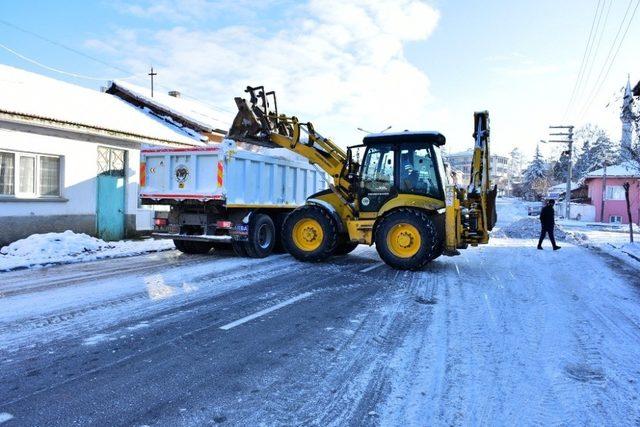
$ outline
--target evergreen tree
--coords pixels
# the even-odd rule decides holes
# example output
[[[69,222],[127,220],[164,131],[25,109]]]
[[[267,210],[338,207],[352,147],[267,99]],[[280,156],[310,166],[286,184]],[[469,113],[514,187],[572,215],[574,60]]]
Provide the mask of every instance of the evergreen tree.
[[[528,193],[537,197],[544,195],[550,184],[548,166],[540,152],[539,146],[536,146],[536,151],[533,159],[524,172],[524,185]]]
[[[597,169],[602,168],[605,163],[609,166],[615,163],[619,156],[617,144],[613,143],[604,130],[595,125],[587,124],[576,132],[577,140],[582,142],[582,148],[575,165],[575,180],[581,179],[590,172]]]
[[[568,151],[562,151],[557,161],[554,162],[552,169],[552,175],[555,182],[562,183],[566,183],[568,179],[569,158]],[[575,176],[571,178],[574,180]]]

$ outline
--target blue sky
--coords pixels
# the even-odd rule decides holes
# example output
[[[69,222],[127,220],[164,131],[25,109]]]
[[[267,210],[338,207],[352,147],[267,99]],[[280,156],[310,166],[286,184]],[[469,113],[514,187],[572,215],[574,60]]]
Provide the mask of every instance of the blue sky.
[[[247,0],[64,1],[24,1],[0,1],[0,19],[41,35],[120,68],[126,73],[66,50],[0,22],[0,43],[51,67],[96,78],[134,77],[130,81],[147,86],[146,70],[152,63],[158,72],[159,91],[174,88],[226,110],[233,110],[233,96],[240,94],[246,84],[264,84],[278,91],[281,110],[315,123],[317,129],[344,145],[357,144],[362,136],[355,127],[379,131],[391,124],[394,129],[437,129],[446,134],[451,151],[470,147],[473,110],[487,109],[491,112],[494,150],[507,153],[515,145],[532,154],[538,140],[547,136],[547,126],[565,121],[578,126],[589,121],[605,127],[616,140],[620,132],[617,106],[605,107],[630,74],[634,83],[640,79],[640,57],[637,53],[640,36],[640,16],[636,16],[606,80],[586,113],[580,114],[593,87],[629,4],[632,11],[638,0],[504,1],[434,1],[404,0],[382,1],[263,1],[259,7]],[[589,75],[566,118],[565,112],[584,52],[597,5],[602,5],[602,14]],[[92,88],[100,87],[100,81],[70,77],[40,68],[0,48],[0,62]]]

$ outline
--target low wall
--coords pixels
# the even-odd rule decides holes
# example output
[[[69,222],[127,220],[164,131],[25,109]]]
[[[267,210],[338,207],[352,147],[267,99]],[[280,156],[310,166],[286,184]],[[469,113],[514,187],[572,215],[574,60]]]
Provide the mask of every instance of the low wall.
[[[44,215],[22,216],[12,216],[0,217],[0,246],[4,246],[14,241],[27,237],[32,234],[54,232],[63,232],[67,230],[71,230],[77,233],[83,233],[96,236],[96,215],[86,214],[84,215]]]
[[[590,222],[595,221],[596,211],[595,206],[591,205],[583,204],[571,203],[570,208],[570,213],[571,219],[586,221]],[[563,208],[562,203],[560,208]]]
[[[83,215],[50,215],[14,216],[0,217],[0,247],[33,234],[39,234],[53,232],[62,232],[70,230],[76,233],[84,233],[93,236],[97,236],[96,223],[96,216],[91,214]],[[134,238],[144,234],[136,231],[136,215],[130,214],[125,215],[125,234],[126,238]]]

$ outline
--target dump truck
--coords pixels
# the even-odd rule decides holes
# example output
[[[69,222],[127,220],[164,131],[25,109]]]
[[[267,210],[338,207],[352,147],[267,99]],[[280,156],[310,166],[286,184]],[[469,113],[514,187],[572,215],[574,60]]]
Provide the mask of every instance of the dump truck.
[[[435,131],[384,133],[367,135],[361,144],[344,149],[318,132],[310,122],[302,122],[296,117],[279,113],[275,91],[267,92],[263,86],[245,88],[250,98],[236,97],[237,114],[228,133],[228,138],[257,146],[285,148],[303,157],[330,176],[329,188],[310,195],[304,204],[288,213],[282,225],[282,242],[287,252],[301,261],[322,261],[333,255],[341,255],[351,252],[358,244],[373,245],[384,262],[397,269],[418,269],[441,255],[458,255],[460,249],[489,243],[489,233],[496,221],[495,203],[497,188],[490,181],[490,147],[489,114],[485,111],[475,112],[473,125],[474,150],[468,186],[456,185],[449,180],[441,150],[446,141],[445,136]],[[364,149],[362,161],[353,155],[355,149]]]
[[[176,248],[185,253],[206,253],[213,249],[232,248],[237,255],[260,258],[265,257],[274,251],[282,251],[281,228],[287,214],[304,203],[309,196],[327,188],[327,178],[324,172],[312,166],[307,161],[280,149],[262,149],[258,152],[240,148],[234,140],[225,139],[221,143],[203,147],[183,148],[154,148],[142,150],[140,170],[141,183],[140,200],[143,205],[169,205],[168,215],[156,215],[153,237],[173,239]]]

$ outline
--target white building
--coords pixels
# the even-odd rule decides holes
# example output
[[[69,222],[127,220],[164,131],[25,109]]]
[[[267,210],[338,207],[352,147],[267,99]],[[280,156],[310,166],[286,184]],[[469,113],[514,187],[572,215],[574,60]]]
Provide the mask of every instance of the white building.
[[[490,154],[490,159],[491,165],[490,178],[494,184],[498,184],[498,188],[501,195],[505,188],[509,172],[509,159],[504,156],[494,154]],[[445,156],[452,169],[458,170],[462,172],[464,181],[468,181],[471,170],[471,165],[473,157],[473,150],[466,150],[466,151],[448,154]]]
[[[0,245],[37,233],[70,230],[87,233],[106,239],[118,239],[135,235],[138,228],[148,228],[149,224],[142,224],[149,216],[148,211],[141,209],[138,203],[139,173],[139,151],[142,144],[177,146],[201,145],[199,139],[177,129],[171,129],[114,96],[84,88],[0,64]]]

